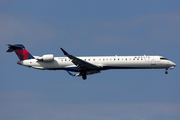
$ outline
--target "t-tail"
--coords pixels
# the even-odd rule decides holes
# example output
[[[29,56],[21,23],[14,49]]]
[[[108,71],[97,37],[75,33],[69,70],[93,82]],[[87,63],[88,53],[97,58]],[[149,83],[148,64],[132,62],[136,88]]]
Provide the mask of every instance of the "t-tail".
[[[8,48],[10,48],[5,52],[11,52],[15,51],[15,52],[20,60],[34,59],[35,59],[25,48],[22,44],[14,44],[16,45],[5,44],[9,46]]]

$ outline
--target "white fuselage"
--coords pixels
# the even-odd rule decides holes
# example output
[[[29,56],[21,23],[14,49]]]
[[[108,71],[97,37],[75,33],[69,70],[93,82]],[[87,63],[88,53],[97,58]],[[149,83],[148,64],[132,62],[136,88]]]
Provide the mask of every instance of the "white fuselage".
[[[175,67],[176,65],[176,64],[165,58],[161,56],[93,56],[89,57],[76,57],[78,58],[92,64],[100,67],[101,69],[99,70],[114,69],[160,69],[164,68],[166,69],[171,68],[171,69]],[[54,57],[54,61],[49,62],[39,61],[36,59],[31,59],[20,61],[19,60],[18,64],[34,68],[44,70],[65,70],[79,72],[76,65],[74,65],[68,57]]]

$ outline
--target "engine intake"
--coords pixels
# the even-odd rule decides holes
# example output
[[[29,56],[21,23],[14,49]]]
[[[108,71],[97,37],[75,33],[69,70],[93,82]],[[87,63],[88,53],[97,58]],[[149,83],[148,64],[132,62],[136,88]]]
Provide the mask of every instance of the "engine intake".
[[[48,55],[44,55],[41,57],[37,58],[38,62],[39,61],[51,62],[54,61],[54,55],[52,54],[46,54]]]

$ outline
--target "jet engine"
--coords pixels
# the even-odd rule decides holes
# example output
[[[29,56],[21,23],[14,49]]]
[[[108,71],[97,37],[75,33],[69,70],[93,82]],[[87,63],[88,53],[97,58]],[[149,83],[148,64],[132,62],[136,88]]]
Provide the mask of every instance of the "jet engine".
[[[46,54],[48,55],[44,55],[41,57],[37,58],[38,62],[39,61],[51,62],[54,61],[54,55],[52,54]]]

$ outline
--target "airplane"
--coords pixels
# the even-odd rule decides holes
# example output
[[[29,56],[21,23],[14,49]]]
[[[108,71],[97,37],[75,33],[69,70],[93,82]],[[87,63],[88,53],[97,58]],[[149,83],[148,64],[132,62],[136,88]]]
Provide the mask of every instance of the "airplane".
[[[9,44],[5,44],[9,46],[8,48],[10,48],[5,52],[11,52],[15,51],[20,61],[17,62],[17,64],[37,69],[42,70],[65,70],[72,76],[82,76],[82,80],[86,80],[88,74],[89,75],[99,73],[103,70],[116,69],[166,69],[165,74],[168,74],[168,69],[173,69],[177,65],[176,64],[166,58],[165,58],[161,56],[145,56],[147,55],[141,56],[92,56],[80,57],[76,57],[68,53],[62,48],[60,48],[66,57],[56,57],[55,58],[53,54],[48,54],[41,56],[34,56],[29,53],[22,44],[17,44],[13,45]],[[70,72],[78,72],[77,74],[73,74]]]

